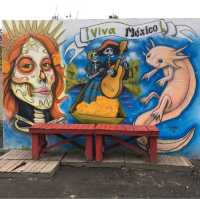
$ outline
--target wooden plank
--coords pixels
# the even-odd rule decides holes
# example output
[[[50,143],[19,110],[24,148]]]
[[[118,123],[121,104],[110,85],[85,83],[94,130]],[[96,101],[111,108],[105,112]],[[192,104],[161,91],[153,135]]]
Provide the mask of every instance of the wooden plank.
[[[186,158],[181,156],[180,158],[181,158],[184,163],[185,166],[193,167],[192,163]]]
[[[16,150],[12,150],[8,152],[2,156],[1,155],[1,159],[13,159],[13,157],[15,157]]]
[[[140,131],[142,132],[136,131],[116,131],[112,130],[114,131],[109,130],[111,131],[103,130],[98,130],[97,129],[96,134],[102,135],[106,135],[104,136],[109,135],[120,135],[135,136],[153,136],[151,132],[149,131]]]
[[[20,159],[19,156],[20,158],[20,154],[19,150],[15,150],[11,151],[11,153],[9,159]]]
[[[148,130],[149,129],[145,126],[138,126],[122,124],[121,125],[103,124],[98,124],[95,129],[97,134],[114,135],[118,135],[116,134],[122,135],[139,136],[152,136],[152,132]]]
[[[46,161],[39,161],[38,164],[33,167],[30,171],[31,172],[35,173],[39,173],[46,165],[48,162]]]
[[[59,161],[38,161],[26,160],[28,161],[20,160],[1,160],[0,163],[2,166],[2,168],[0,170],[0,177],[11,177],[33,175],[38,174],[44,177],[48,177],[52,176],[55,172],[59,165]],[[24,165],[22,165],[23,162],[27,163]],[[19,167],[17,167],[21,165],[23,166]]]
[[[47,173],[45,174],[50,173],[51,175],[53,171],[58,167],[59,163],[58,161],[29,161],[31,162],[27,162],[27,166],[26,166],[19,171],[20,170],[14,171],[22,174],[25,173]]]
[[[18,160],[22,159],[20,160],[27,159],[32,159],[31,153],[31,149],[30,151],[26,150],[12,150],[8,152],[7,153],[0,157],[0,159],[14,160]]]
[[[60,130],[64,130],[62,131],[69,130],[92,130],[96,127],[95,126],[94,124],[34,124],[30,129],[30,133],[34,133],[34,132],[38,133],[42,133],[46,131],[47,130],[54,130],[52,131]]]
[[[7,164],[8,162],[8,160],[0,160],[0,168]]]
[[[110,124],[99,124],[97,125],[96,125],[95,129],[98,130],[114,131],[136,131],[141,132],[149,130],[145,127],[147,126],[137,126],[125,124],[116,125]]]
[[[27,162],[27,166],[25,166],[23,170],[20,172],[30,172],[32,168],[38,164],[38,161],[29,161],[31,162]]]
[[[19,155],[18,154],[17,150],[10,150],[12,151],[8,152],[6,159],[11,159],[9,160],[15,159],[17,159],[15,158]]]
[[[24,153],[25,155],[24,150],[18,150],[16,154],[16,159],[24,159]]]
[[[121,126],[123,125],[119,125],[105,124],[97,124],[95,128],[97,130],[113,131],[121,131],[125,130],[126,125]]]
[[[8,171],[10,172],[14,172],[12,171],[14,170],[19,167],[19,166],[24,164],[24,160],[13,160],[16,161],[15,165],[14,163],[12,167],[10,167]],[[11,161],[13,161],[12,159]]]
[[[77,134],[84,135],[93,134],[93,130],[83,129],[63,129],[59,128],[61,129],[44,129],[41,131],[37,131],[31,132],[31,134],[35,134],[48,135],[63,134]]]
[[[138,133],[142,132],[140,133],[145,132],[145,133],[148,132],[148,130],[146,126],[142,126],[141,124],[141,126],[139,125],[137,126],[133,126],[133,130]]]
[[[26,160],[31,160],[32,158],[32,154],[31,150],[24,150],[23,154],[21,158],[21,159]]]
[[[0,156],[0,160],[6,159],[6,157],[9,152],[7,153],[3,154],[5,155]]]
[[[16,150],[11,154],[13,155],[9,158],[12,159],[21,159],[22,153],[24,152],[17,150]]]
[[[28,167],[32,166],[32,162],[34,161],[25,161],[25,165],[24,165],[20,167],[13,171],[19,173],[21,172],[25,172],[23,171]]]
[[[46,173],[53,172],[51,171],[58,167],[59,163],[58,161],[48,161],[48,164],[39,172],[42,173]]]
[[[10,168],[8,167],[14,166],[12,165],[16,163],[15,159],[14,162],[11,160],[10,159],[7,163],[0,168],[0,172],[6,172],[7,170],[8,169]]]
[[[181,156],[175,156],[161,155],[163,156],[158,156],[158,160],[157,164],[159,165],[163,165],[178,166],[187,167],[191,167],[193,166],[190,161],[186,158]]]
[[[29,172],[32,173],[30,172],[34,173],[35,167],[37,167],[40,163],[40,161],[34,161],[34,163],[33,161],[31,165],[30,163],[30,166],[24,169],[23,172]]]
[[[9,160],[7,164],[0,168],[0,172],[9,172],[23,161],[19,160]]]

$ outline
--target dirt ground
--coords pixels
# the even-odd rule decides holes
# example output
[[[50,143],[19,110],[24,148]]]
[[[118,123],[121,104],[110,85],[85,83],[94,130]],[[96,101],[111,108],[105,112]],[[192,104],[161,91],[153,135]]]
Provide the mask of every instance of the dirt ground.
[[[28,198],[32,197],[37,198],[43,197],[50,198],[121,198],[200,198],[200,161],[197,160],[192,163],[196,166],[192,169],[185,168],[178,170],[173,167],[171,168],[167,168],[161,167],[141,169],[113,168],[96,168],[76,167],[62,166],[53,177],[49,178],[33,177],[19,178],[0,178],[0,198],[10,197],[19,197]]]

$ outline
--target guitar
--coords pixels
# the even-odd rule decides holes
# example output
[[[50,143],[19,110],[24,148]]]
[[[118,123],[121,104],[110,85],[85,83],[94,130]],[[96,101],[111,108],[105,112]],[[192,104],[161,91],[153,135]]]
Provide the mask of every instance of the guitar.
[[[123,85],[122,84],[123,79],[125,74],[125,70],[120,64],[121,60],[121,56],[126,49],[128,44],[128,42],[126,41],[122,41],[119,46],[120,52],[119,59],[117,60],[115,65],[110,67],[115,71],[115,75],[114,76],[110,75],[109,74],[105,76],[101,82],[101,90],[104,95],[109,98],[115,98],[119,96],[122,90]]]

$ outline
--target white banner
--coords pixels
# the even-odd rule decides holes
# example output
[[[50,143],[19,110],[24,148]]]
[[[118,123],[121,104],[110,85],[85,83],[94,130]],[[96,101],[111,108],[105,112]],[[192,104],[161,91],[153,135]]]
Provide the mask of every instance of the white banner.
[[[89,42],[95,39],[96,39],[107,36],[116,36],[128,39],[137,39],[150,36],[157,34],[160,34],[173,37],[180,37],[185,38],[192,41],[193,37],[196,37],[196,33],[188,26],[182,26],[176,25],[172,22],[166,22],[165,20],[161,19],[162,20],[158,20],[142,24],[136,25],[127,24],[119,21],[108,22],[96,24],[88,27],[80,28],[80,32],[79,34],[75,36],[74,42],[69,45],[65,52],[66,55],[72,48],[75,53],[71,56],[69,63],[70,62],[72,62],[75,57],[81,52],[82,52],[83,48],[88,45]]]
[[[92,26],[86,27],[80,29],[80,40],[83,44],[87,42],[103,36],[108,36],[108,35],[112,36],[116,35],[120,37],[124,37],[128,39],[137,39],[141,37],[149,36],[156,33],[164,33],[168,30],[164,22],[162,25],[162,21],[158,20],[160,21],[155,21],[148,23],[134,26],[120,22],[109,22],[97,24]]]

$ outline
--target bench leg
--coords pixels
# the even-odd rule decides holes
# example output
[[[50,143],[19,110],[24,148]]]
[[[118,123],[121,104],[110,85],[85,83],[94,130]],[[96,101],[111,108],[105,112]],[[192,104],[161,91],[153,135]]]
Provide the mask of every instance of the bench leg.
[[[41,148],[40,143],[40,136],[38,135],[32,134],[32,159],[36,160],[39,159],[40,155]]]
[[[89,161],[93,160],[93,136],[91,135],[86,135],[86,138],[85,143],[86,141],[85,146],[85,155],[87,160]]]
[[[150,160],[151,162],[155,162],[157,159],[157,138],[155,137],[150,137],[149,140],[149,150]]]
[[[40,135],[40,145],[43,149],[44,148],[47,146],[46,136],[44,135]]]
[[[101,135],[96,135],[96,161],[102,161],[103,159],[103,136]]]

